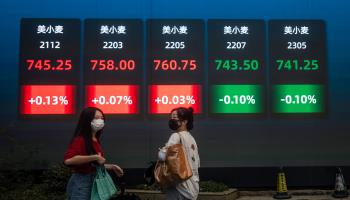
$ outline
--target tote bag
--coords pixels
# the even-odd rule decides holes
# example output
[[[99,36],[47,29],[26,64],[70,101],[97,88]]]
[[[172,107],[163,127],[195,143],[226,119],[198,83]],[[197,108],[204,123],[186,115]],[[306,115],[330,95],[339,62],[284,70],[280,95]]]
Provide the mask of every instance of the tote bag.
[[[106,167],[98,166],[96,168],[96,175],[93,184],[91,194],[91,200],[109,200],[117,191],[117,189],[112,179],[105,168]]]
[[[154,173],[156,182],[160,184],[163,187],[171,187],[192,177],[192,170],[188,162],[185,149],[182,143],[181,136],[180,137],[180,144],[177,144],[169,146],[167,150],[167,153],[165,161],[157,161],[157,162]]]

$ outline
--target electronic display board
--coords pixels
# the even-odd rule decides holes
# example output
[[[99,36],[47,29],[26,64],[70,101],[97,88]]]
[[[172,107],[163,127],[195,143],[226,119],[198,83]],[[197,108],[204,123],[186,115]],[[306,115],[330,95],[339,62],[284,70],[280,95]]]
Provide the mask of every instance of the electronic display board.
[[[204,21],[193,19],[170,20],[152,19],[147,21],[147,59],[148,111],[149,114],[166,114],[170,112],[172,108],[179,107],[193,107],[195,113],[202,113],[202,98],[204,75]]]
[[[344,141],[349,141],[350,95],[350,60],[347,48],[350,44],[349,1],[345,0],[333,1],[321,0],[297,1],[293,0],[275,1],[250,0],[246,1],[151,1],[39,1],[21,2],[5,0],[1,3],[3,10],[1,52],[1,101],[4,108],[2,120],[3,126],[26,144],[34,144],[40,140],[38,159],[51,163],[60,162],[67,143],[71,137],[80,112],[87,106],[97,106],[106,112],[106,134],[102,138],[106,152],[114,152],[116,147],[126,154],[111,154],[109,160],[120,164],[124,167],[141,168],[156,156],[153,152],[168,139],[167,115],[174,106],[195,107],[194,102],[200,102],[201,113],[194,116],[194,128],[191,132],[201,148],[201,167],[231,167],[292,166],[341,166],[349,164],[350,146]],[[185,52],[177,51],[172,56],[166,57],[173,51],[150,51],[151,37],[160,41],[163,25],[158,36],[150,35],[148,22],[153,20],[170,22],[181,21],[177,26],[199,20],[203,26],[191,33],[190,41],[203,37],[196,45],[203,55],[195,64],[203,61],[200,74],[179,70],[167,76],[167,70],[161,75],[155,75],[150,64],[158,64],[158,68],[175,68],[172,57],[183,56],[184,60],[195,60],[189,57],[198,51]],[[106,50],[98,58],[98,48],[86,51],[87,45],[100,42],[101,47],[119,50],[123,34],[114,37],[110,34],[100,34],[102,25],[110,25],[102,27],[103,33],[124,32],[130,30],[124,22],[130,20],[141,21],[140,37],[142,62],[137,73],[120,72],[119,67],[133,69],[133,62],[125,59],[136,60],[133,53],[120,62],[116,56],[109,61]],[[174,46],[180,48],[182,40],[169,40],[168,47]],[[87,21],[102,21],[100,26],[90,29]],[[169,23],[164,32],[173,32],[180,29]],[[9,152],[13,146],[5,142],[0,151]],[[63,37],[72,30],[76,36],[67,43],[63,42],[72,37]],[[38,61],[35,68],[33,59],[50,59],[51,55],[55,61]],[[104,73],[105,62],[115,73]],[[77,59],[60,57],[61,55],[78,54]],[[271,31],[273,21],[284,24]],[[87,65],[94,65],[96,70],[86,73]],[[85,38],[94,28],[96,38]],[[65,22],[74,19],[78,26],[71,26]],[[23,47],[35,41],[39,42],[30,49]],[[257,63],[258,53],[263,54],[263,61]],[[47,166],[41,162],[34,166],[42,169]],[[302,49],[304,41],[312,51]],[[148,59],[151,54],[157,54],[160,58]],[[51,45],[62,49],[42,49]],[[187,63],[186,69],[191,66],[190,61],[183,61],[183,66]],[[106,21],[116,21],[113,27]],[[308,28],[309,34],[291,34],[301,32],[305,33]],[[174,96],[173,91],[184,91]],[[33,26],[26,32],[24,26]],[[280,47],[271,51],[274,44]],[[149,97],[155,105],[151,108]],[[36,21],[36,25],[24,25]],[[52,102],[54,110],[47,106]],[[84,59],[96,60],[90,63]],[[254,70],[258,63],[260,70]],[[27,65],[33,65],[29,72]],[[167,106],[160,106],[162,100]],[[63,35],[59,34],[63,25]],[[244,34],[247,27],[249,35]],[[251,43],[255,48],[248,48]],[[60,45],[54,42],[59,39]],[[167,35],[173,37],[180,34]],[[160,62],[164,58],[168,61]]]
[[[263,20],[218,20],[208,20],[208,54],[209,102],[209,106],[210,114],[221,115],[261,115],[265,110],[265,97],[264,93],[266,76],[264,55],[265,51],[264,39],[265,25]]]
[[[271,105],[273,114],[278,115],[299,115],[303,116],[310,115],[324,115],[326,112],[326,94],[327,76],[325,23],[321,20],[271,20],[269,23],[270,69],[271,99]]]
[[[326,113],[326,90],[327,80],[325,30],[324,22],[320,20],[270,20],[268,26],[269,54],[266,53],[265,38],[265,24],[263,20],[209,19],[207,24],[208,62],[207,69],[205,65],[205,37],[204,21],[197,19],[148,19],[144,28],[143,21],[138,19],[85,19],[84,24],[83,41],[84,51],[80,52],[80,19],[22,19],[21,24],[20,79],[20,115],[74,114],[77,106],[76,97],[78,93],[77,89],[80,82],[80,54],[83,53],[83,107],[92,106],[101,108],[106,114],[119,115],[140,115],[142,102],[147,101],[146,110],[149,115],[167,114],[175,107],[193,107],[196,114],[204,113],[203,102],[208,102],[209,116],[263,116],[266,112],[266,84],[268,81],[271,97],[269,101],[272,115],[317,115]],[[208,68],[208,94],[204,97],[205,73]],[[269,55],[269,68],[268,72],[265,62],[265,55]],[[145,84],[147,91],[140,91]],[[143,92],[148,99],[143,99]]]
[[[143,58],[143,24],[141,20],[131,19],[88,19],[85,20],[84,54],[84,67],[85,105],[97,107],[101,109],[107,114],[121,114],[126,115],[130,114],[134,115],[140,113],[141,90],[140,90],[142,82]]]
[[[77,85],[79,81],[80,57],[80,20],[76,19],[21,19],[19,75],[20,79],[19,112],[21,116],[40,115],[69,115],[76,113],[76,103]]]

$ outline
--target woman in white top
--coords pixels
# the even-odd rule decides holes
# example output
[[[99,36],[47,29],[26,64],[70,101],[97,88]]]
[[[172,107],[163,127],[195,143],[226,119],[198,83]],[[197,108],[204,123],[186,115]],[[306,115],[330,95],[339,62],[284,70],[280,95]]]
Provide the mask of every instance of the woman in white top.
[[[181,107],[179,108],[174,108],[171,112],[169,123],[169,128],[175,131],[170,137],[165,147],[180,143],[180,138],[183,145],[186,151],[187,159],[194,175],[189,179],[178,184],[172,188],[167,188],[165,191],[167,200],[193,200],[197,199],[199,191],[199,176],[198,169],[200,165],[200,160],[198,152],[198,148],[195,140],[189,131],[193,129],[193,108],[188,108]]]

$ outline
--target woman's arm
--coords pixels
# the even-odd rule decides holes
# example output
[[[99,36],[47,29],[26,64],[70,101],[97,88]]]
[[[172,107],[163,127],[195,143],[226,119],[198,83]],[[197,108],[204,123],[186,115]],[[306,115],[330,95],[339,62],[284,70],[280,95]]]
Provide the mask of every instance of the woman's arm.
[[[107,170],[113,170],[116,174],[119,178],[120,177],[123,176],[124,172],[123,173],[122,167],[121,169],[118,165],[112,164],[106,164],[104,165]]]
[[[104,164],[106,159],[101,156],[96,154],[97,155],[87,155],[81,156],[83,155],[77,155],[71,158],[65,160],[64,163],[64,164],[69,165],[76,165],[85,164],[91,162],[97,161],[100,164]]]

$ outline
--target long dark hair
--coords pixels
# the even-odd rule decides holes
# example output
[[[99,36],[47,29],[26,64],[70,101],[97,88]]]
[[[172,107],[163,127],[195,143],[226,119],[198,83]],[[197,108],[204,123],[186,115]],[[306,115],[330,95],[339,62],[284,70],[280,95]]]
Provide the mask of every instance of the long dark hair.
[[[81,112],[78,123],[74,132],[74,134],[71,140],[71,143],[76,137],[80,136],[84,138],[86,151],[88,155],[96,154],[92,144],[93,144],[92,135],[91,121],[94,119],[96,111],[100,111],[102,114],[104,119],[106,118],[105,117],[103,113],[99,108],[91,107],[87,107]],[[103,129],[96,133],[96,137],[98,141],[103,131]]]
[[[174,108],[171,112],[175,111],[175,110],[177,111],[177,115],[179,119],[180,120],[182,121],[187,120],[187,124],[186,126],[187,130],[192,130],[193,128],[193,113],[194,111],[192,107],[187,108],[183,107],[178,107],[180,108]]]

